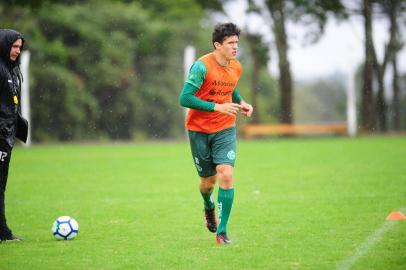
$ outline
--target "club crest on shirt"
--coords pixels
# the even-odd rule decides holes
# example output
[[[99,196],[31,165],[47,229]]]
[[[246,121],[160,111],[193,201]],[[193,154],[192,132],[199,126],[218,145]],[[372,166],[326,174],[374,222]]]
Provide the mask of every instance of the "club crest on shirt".
[[[227,158],[231,160],[234,160],[236,156],[236,155],[235,151],[231,150],[227,153]]]

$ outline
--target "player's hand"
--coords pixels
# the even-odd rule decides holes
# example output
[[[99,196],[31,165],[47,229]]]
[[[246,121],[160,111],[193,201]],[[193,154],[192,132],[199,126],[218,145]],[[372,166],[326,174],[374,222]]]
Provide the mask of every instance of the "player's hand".
[[[215,111],[232,116],[236,116],[237,112],[243,107],[241,105],[234,103],[228,103],[218,104],[216,103],[214,108],[214,112]]]
[[[240,105],[241,105],[242,110],[242,114],[248,117],[252,117],[251,116],[253,112],[253,106],[249,104],[244,101],[241,101]]]

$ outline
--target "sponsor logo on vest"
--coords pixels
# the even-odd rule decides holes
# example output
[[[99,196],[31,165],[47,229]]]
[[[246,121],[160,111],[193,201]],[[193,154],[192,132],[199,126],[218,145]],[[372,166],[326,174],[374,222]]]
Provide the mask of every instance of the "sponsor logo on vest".
[[[210,89],[209,91],[209,95],[213,96],[215,95],[224,96],[231,95],[232,91],[230,90],[226,91],[218,90],[217,91],[214,89]]]
[[[229,82],[214,80],[212,83],[212,85],[217,86],[224,86],[235,87],[235,83],[233,82]]]

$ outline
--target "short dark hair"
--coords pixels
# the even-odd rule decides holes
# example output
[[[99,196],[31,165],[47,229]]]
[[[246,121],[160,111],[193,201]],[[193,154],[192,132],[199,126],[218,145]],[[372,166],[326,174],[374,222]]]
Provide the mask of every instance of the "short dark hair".
[[[215,42],[223,43],[226,37],[235,36],[235,35],[238,36],[240,35],[240,29],[234,24],[230,22],[228,23],[220,23],[215,26],[212,35],[212,41],[213,45]]]

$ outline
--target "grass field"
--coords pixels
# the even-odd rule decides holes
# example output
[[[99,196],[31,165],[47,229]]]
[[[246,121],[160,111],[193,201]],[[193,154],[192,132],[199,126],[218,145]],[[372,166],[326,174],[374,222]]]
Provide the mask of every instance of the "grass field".
[[[18,147],[14,150],[6,198],[9,224],[15,233],[26,238],[24,242],[0,244],[0,269],[227,269],[386,269],[397,270],[406,269],[406,221],[384,221],[390,212],[402,210],[406,215],[406,137],[373,137],[355,139],[339,138],[244,141],[239,142],[235,176],[236,195],[228,233],[234,244],[226,246],[216,246],[214,236],[205,230],[203,221],[202,202],[197,188],[198,180],[193,166],[188,144],[184,142],[139,144],[35,146],[27,149]],[[79,235],[74,241],[55,241],[51,233],[51,226],[55,218],[62,215],[72,215],[79,223]]]

